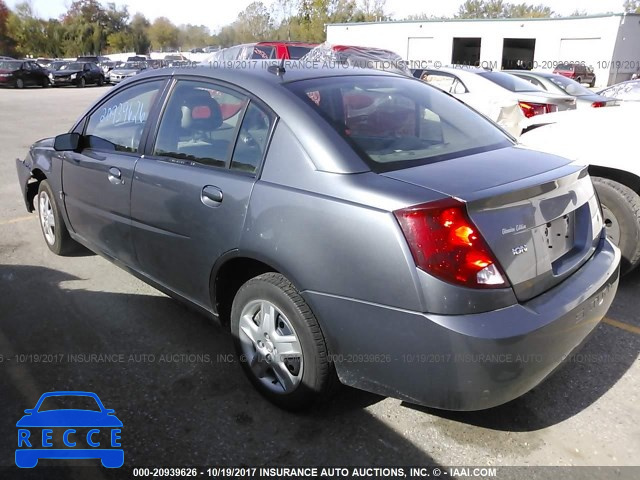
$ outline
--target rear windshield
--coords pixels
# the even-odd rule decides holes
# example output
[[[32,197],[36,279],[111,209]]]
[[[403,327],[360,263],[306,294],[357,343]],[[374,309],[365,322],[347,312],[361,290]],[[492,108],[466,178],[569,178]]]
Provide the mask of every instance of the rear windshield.
[[[338,132],[368,164],[373,171],[384,171],[400,169],[505,147],[513,144],[508,136],[487,119],[448,95],[420,81],[402,77],[382,76],[342,76],[292,82],[285,85],[333,126]]]
[[[64,64],[58,69],[63,70],[83,70],[84,64],[82,63],[71,63],[69,64]]]
[[[547,77],[549,80],[560,88],[565,92],[571,95],[576,96],[592,95],[595,92],[593,92],[574,80],[568,78],[560,75],[555,75]],[[570,92],[566,91],[570,87]]]
[[[499,72],[480,72],[477,74],[508,90],[515,92],[542,91],[542,89],[525,80],[510,74]]]

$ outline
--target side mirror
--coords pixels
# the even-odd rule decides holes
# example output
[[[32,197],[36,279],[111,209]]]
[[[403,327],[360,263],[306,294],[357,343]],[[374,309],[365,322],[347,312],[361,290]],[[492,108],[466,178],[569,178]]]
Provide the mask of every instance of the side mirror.
[[[29,414],[30,414],[34,413],[34,409],[26,409],[25,408],[24,413]]]
[[[111,415],[115,413],[115,410],[113,409],[105,409],[105,413],[108,415]]]
[[[67,133],[56,136],[54,142],[54,150],[59,151],[75,151],[78,149],[80,141],[80,134],[76,133]]]

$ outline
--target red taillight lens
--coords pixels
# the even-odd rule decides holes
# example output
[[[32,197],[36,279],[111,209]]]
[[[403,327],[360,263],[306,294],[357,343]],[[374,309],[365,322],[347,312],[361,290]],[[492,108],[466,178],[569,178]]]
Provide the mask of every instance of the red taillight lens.
[[[552,110],[553,105],[534,103],[520,101],[519,105],[525,116],[525,117],[530,118],[536,115],[550,113],[555,110]]]
[[[606,106],[606,102],[600,101],[596,102],[593,102],[591,105],[591,107],[596,108],[604,107]]]
[[[412,207],[394,212],[408,243],[417,267],[445,281],[469,287],[482,288],[500,288],[508,285],[497,261],[475,226],[469,218],[464,203],[454,199],[447,199],[436,202]]]

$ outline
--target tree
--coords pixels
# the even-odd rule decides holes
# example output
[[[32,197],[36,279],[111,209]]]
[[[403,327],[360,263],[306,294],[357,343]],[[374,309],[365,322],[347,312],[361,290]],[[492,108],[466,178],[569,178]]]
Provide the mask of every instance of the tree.
[[[149,51],[151,44],[148,33],[150,27],[150,23],[144,15],[137,12],[133,17],[130,23],[131,45],[133,51],[143,54]]]
[[[242,43],[257,40],[268,40],[273,30],[273,21],[269,11],[263,2],[259,1],[254,1],[246,7],[244,11],[240,12],[235,23],[234,21],[238,40]]]
[[[10,11],[3,0],[0,0],[0,55],[10,55],[14,53],[15,46],[15,42],[8,34],[8,27],[7,25],[10,13]]]
[[[178,36],[179,32],[177,27],[166,17],[157,17],[148,29],[148,33],[153,49],[162,51],[169,50],[175,50],[179,47]]]
[[[544,5],[532,5],[524,3],[518,4],[505,3],[503,0],[467,0],[459,8],[456,18],[478,18],[482,19],[499,18],[548,18],[554,13],[550,8]]]
[[[625,0],[625,1],[623,5],[624,11],[627,13],[640,13],[640,0]]]
[[[506,4],[504,7],[504,16],[507,18],[550,18],[553,12],[549,7],[542,5],[531,5],[524,3],[519,4]]]
[[[21,55],[26,56],[30,55],[34,56],[38,56],[42,54],[46,51],[48,41],[47,41],[44,22],[35,16],[31,3],[26,2],[16,4],[14,12],[10,12],[6,22],[7,34],[15,43],[17,52]]]

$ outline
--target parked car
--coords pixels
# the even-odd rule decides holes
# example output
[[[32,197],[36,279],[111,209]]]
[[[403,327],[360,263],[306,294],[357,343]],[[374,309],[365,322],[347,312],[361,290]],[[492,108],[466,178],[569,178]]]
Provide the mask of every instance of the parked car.
[[[59,69],[51,72],[49,78],[52,85],[57,86],[66,86],[73,85],[81,88],[93,84],[101,87],[105,82],[105,77],[101,69],[94,63],[73,62],[61,65]]]
[[[599,95],[625,102],[634,101],[640,101],[640,80],[631,80],[619,83],[606,88],[598,92]]]
[[[89,55],[87,56],[80,56],[76,58],[76,62],[81,63],[90,63],[99,64],[102,62],[106,62],[110,60],[109,58],[104,56],[99,56]]]
[[[530,71],[522,70],[504,70],[503,72],[511,74],[529,82],[538,87],[551,92],[569,95],[576,98],[576,108],[597,108],[609,106],[616,106],[618,103],[615,99],[606,97],[593,92],[574,80],[562,75],[545,72]]]
[[[317,46],[301,59],[302,62],[311,62],[320,66],[325,65],[334,67],[338,65],[362,68],[370,68],[397,73],[409,76],[411,75],[406,63],[401,56],[394,52],[388,50],[377,48],[348,45],[338,45],[325,42]]]
[[[586,83],[591,87],[595,87],[596,77],[592,67],[579,63],[560,63],[554,68],[553,73],[561,75],[574,80],[579,83]]]
[[[50,83],[48,70],[41,67],[34,60],[0,60],[0,86],[9,86],[21,89],[27,86],[34,86],[49,87]]]
[[[16,60],[12,57],[4,56],[0,56],[0,60]]]
[[[127,58],[127,62],[145,62],[149,60],[149,57],[145,55],[134,55],[136,56],[131,56]]]
[[[627,274],[640,264],[640,166],[635,155],[637,148],[637,119],[640,113],[640,105],[631,104],[614,108],[600,109],[552,114],[540,119],[542,125],[521,136],[520,141],[524,144],[536,149],[570,158],[583,165],[587,165],[602,204],[605,228],[608,238],[620,248],[622,253],[622,273]]]
[[[300,59],[319,44],[314,43],[283,41],[276,41],[274,42],[258,42],[239,45],[215,51],[201,63],[204,64],[210,64],[214,62],[226,62],[240,60],[250,60],[289,59],[296,60]]]
[[[126,62],[113,68],[107,75],[106,79],[108,83],[116,84],[128,78],[136,75],[148,68],[148,64],[145,62],[139,62]]]
[[[505,73],[491,71],[479,68],[461,68],[444,67],[437,69],[430,69],[420,70],[420,79],[445,91],[474,108],[502,127],[511,134],[517,137],[528,127],[528,119],[534,116],[569,109],[575,109],[575,99],[569,96],[545,91],[515,76]]]
[[[36,142],[23,160],[16,160],[20,188],[28,211],[37,207],[45,244],[56,254],[70,253],[79,242],[164,291],[188,303],[231,330],[243,369],[254,386],[271,401],[285,408],[299,408],[328,395],[336,381],[381,394],[443,409],[468,410],[488,408],[518,397],[547,377],[594,329],[611,304],[618,285],[620,251],[604,236],[598,201],[587,171],[563,158],[518,147],[501,129],[454,98],[413,78],[373,70],[293,67],[270,61],[268,68],[151,70],[117,87],[97,102],[64,134]],[[436,355],[437,361],[424,363],[422,355]]]

